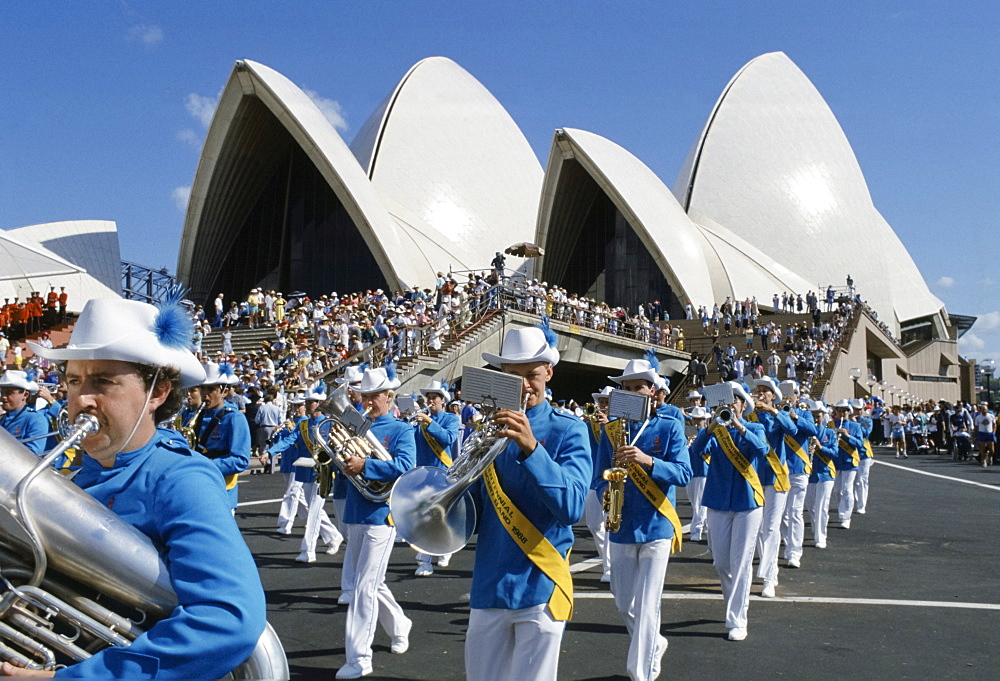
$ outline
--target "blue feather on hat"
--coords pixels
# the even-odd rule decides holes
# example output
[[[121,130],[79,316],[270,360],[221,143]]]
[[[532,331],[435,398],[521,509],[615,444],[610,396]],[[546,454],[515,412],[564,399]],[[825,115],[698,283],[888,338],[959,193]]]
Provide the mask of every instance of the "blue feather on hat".
[[[228,362],[223,362],[219,364],[219,375],[228,377],[233,376],[235,372],[233,365]]]
[[[649,364],[652,370],[657,371],[659,368],[659,361],[654,350],[652,348],[648,348],[645,352],[644,358]]]
[[[396,369],[396,364],[391,362],[387,362],[384,367],[386,371],[386,375],[389,381],[395,381],[397,376]]]
[[[543,333],[547,343],[551,348],[556,348],[558,344],[558,338],[554,331],[550,328],[550,317],[546,316],[543,316],[540,322],[537,326]]]
[[[179,285],[175,285],[170,288],[157,306],[158,310],[153,326],[153,333],[161,344],[169,348],[190,350],[194,333],[194,322],[190,312],[180,304],[187,290]]]

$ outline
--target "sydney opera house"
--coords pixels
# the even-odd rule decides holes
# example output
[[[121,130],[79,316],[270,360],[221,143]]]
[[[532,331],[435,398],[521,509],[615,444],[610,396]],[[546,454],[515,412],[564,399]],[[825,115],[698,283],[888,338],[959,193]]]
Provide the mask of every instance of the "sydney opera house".
[[[784,53],[768,53],[749,62],[726,85],[670,188],[631,152],[591,131],[557,128],[544,171],[517,124],[483,85],[453,61],[438,56],[416,63],[376,109],[348,146],[305,92],[275,70],[249,60],[237,61],[223,92],[196,171],[176,270],[196,300],[208,300],[218,291],[240,296],[253,287],[320,291],[431,286],[437,271],[484,269],[495,253],[520,240],[542,245],[546,254],[533,263],[531,276],[618,306],[658,299],[677,317],[684,307],[755,296],[768,304],[775,292],[820,290],[853,277],[870,306],[895,337],[919,342],[921,350],[907,357],[873,333],[857,362],[888,361],[902,381],[925,379],[941,382],[936,393],[957,391],[956,330],[941,301],[931,293],[899,238],[875,208],[859,164],[836,118],[812,83]]]

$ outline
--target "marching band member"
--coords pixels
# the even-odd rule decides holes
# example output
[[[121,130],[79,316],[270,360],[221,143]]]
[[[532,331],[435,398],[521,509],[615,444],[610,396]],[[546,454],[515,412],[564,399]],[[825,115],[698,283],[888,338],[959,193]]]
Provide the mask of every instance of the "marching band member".
[[[682,421],[659,413],[655,402],[651,400],[649,416],[638,440],[615,448],[606,431],[602,436],[595,473],[617,465],[627,468],[620,527],[616,532],[609,532],[611,564],[611,587],[616,604],[631,638],[627,661],[629,677],[637,681],[651,681],[659,676],[662,657],[667,648],[667,639],[660,634],[660,610],[664,580],[670,554],[681,547],[682,525],[675,509],[675,487],[686,485],[691,477],[691,469]],[[629,360],[621,376],[608,377],[626,390],[652,397],[660,378],[648,360]],[[609,483],[601,477],[597,487],[597,496],[602,496]],[[619,427],[624,427],[625,421],[618,420]]]
[[[755,387],[755,409],[746,416],[748,421],[761,423],[769,446],[766,460],[768,465],[761,468],[760,481],[764,489],[765,501],[762,520],[757,539],[759,558],[757,576],[763,579],[762,597],[771,598],[775,596],[775,589],[778,583],[778,555],[780,544],[780,527],[790,486],[787,461],[789,452],[784,438],[796,435],[797,425],[788,412],[777,409],[775,405],[781,398],[781,392],[774,380],[770,376],[752,380]]]
[[[860,451],[863,447],[863,433],[860,425],[850,419],[852,408],[847,399],[841,399],[834,407],[834,427],[838,435],[838,445],[844,454],[836,459],[837,474],[832,494],[837,501],[838,519],[842,528],[849,529],[854,505],[854,483],[860,461]]]
[[[155,426],[180,409],[183,387],[204,382],[205,371],[189,350],[192,331],[190,318],[180,306],[155,307],[133,300],[98,299],[87,302],[65,349],[43,349],[31,344],[33,351],[50,360],[65,363],[62,370],[68,387],[68,410],[71,421],[83,412],[95,416],[102,427],[82,440],[83,465],[74,482],[151,539],[163,557],[179,604],[168,617],[154,624],[127,647],[109,647],[76,664],[54,672],[60,677],[99,678],[220,678],[248,658],[265,626],[265,601],[256,566],[232,516],[223,478],[217,465],[192,452],[176,432]],[[3,674],[46,675],[4,664]]]
[[[291,534],[296,516],[304,521],[308,521],[309,507],[306,501],[303,484],[296,474],[296,467],[293,465],[297,457],[294,451],[285,451],[296,442],[296,419],[305,416],[305,399],[303,394],[293,394],[288,401],[297,418],[288,418],[282,425],[276,440],[269,449],[271,456],[280,455],[279,472],[285,476],[286,487],[279,510],[277,525],[277,533],[285,535]]]
[[[0,426],[18,440],[30,440],[22,444],[37,455],[43,454],[46,450],[47,440],[44,436],[50,431],[48,419],[28,404],[32,394],[38,392],[38,386],[35,382],[27,380],[25,371],[6,370],[0,378],[0,404],[5,412],[0,419]]]
[[[855,502],[855,512],[864,516],[866,512],[869,484],[870,469],[874,459],[874,453],[870,441],[870,436],[874,425],[864,401],[860,397],[852,401],[852,406],[855,411],[856,422],[860,425],[863,436],[863,445],[860,451],[860,460],[853,490]]]
[[[567,558],[574,539],[572,525],[582,517],[585,497],[593,473],[585,425],[577,418],[556,413],[544,398],[546,385],[553,377],[553,368],[559,359],[554,332],[536,327],[508,330],[499,354],[483,353],[483,360],[507,373],[522,377],[527,403],[526,412],[499,410],[493,420],[504,427],[509,443],[473,490],[482,508],[470,599],[471,610],[465,648],[466,673],[468,681],[506,681],[514,679],[556,680],[562,632],[572,613],[572,581]],[[513,528],[522,528],[528,543],[510,533]]]
[[[432,466],[446,469],[451,467],[452,459],[449,449],[457,439],[460,424],[457,416],[445,410],[445,406],[451,399],[451,395],[442,382],[436,380],[420,391],[426,397],[428,412],[415,414],[416,466]],[[432,556],[418,552],[416,557],[418,565],[415,572],[415,576],[429,576],[433,574]],[[450,561],[450,553],[437,557],[437,564],[442,567],[447,567]]]
[[[603,428],[608,422],[608,406],[609,396],[614,387],[608,385],[599,392],[591,393],[596,412],[587,420],[590,446],[595,474],[585,500],[585,521],[594,539],[602,566],[601,583],[609,583],[611,576],[609,541],[605,526],[605,515],[601,498],[596,490],[600,480],[598,461],[598,452]]]
[[[335,678],[343,679],[358,678],[372,673],[372,644],[377,623],[381,623],[391,638],[390,652],[397,654],[405,653],[409,646],[409,634],[412,624],[385,584],[385,573],[395,537],[395,528],[388,523],[389,507],[387,502],[374,502],[366,499],[354,485],[350,484],[347,489],[344,521],[347,525],[349,546],[354,545],[349,555],[353,561],[354,586],[347,614],[345,641],[347,664],[339,669]],[[393,481],[414,465],[415,453],[414,433],[409,424],[391,416],[395,389],[400,385],[392,365],[366,370],[357,391],[372,423],[370,432],[379,440],[392,458],[386,462],[374,457],[350,456],[344,464],[346,474],[353,477],[361,475],[370,480]]]
[[[238,504],[238,474],[248,468],[251,446],[249,425],[245,416],[233,405],[224,399],[232,384],[233,370],[229,363],[209,363],[206,367],[206,381],[200,386],[206,403],[195,424],[198,441],[197,449],[211,460],[224,476],[233,512]]]
[[[356,562],[356,557],[353,553],[354,546],[347,540],[340,578],[341,593],[338,599],[338,605],[350,605],[355,579],[353,566]],[[350,484],[344,475],[336,472],[331,495],[333,500],[335,514],[334,521],[342,535],[346,538],[347,528],[344,520],[346,507],[347,489]],[[360,385],[367,363],[359,365],[349,365],[345,370],[343,376],[335,379],[338,384],[348,386],[348,396],[352,404],[359,413],[363,412],[361,395],[355,391]]]
[[[788,567],[800,568],[803,551],[804,531],[804,509],[809,480],[812,469],[812,462],[808,452],[809,439],[817,434],[816,425],[811,413],[805,409],[799,409],[795,403],[798,399],[799,391],[798,385],[793,381],[783,381],[778,387],[789,386],[794,399],[786,400],[789,407],[788,413],[796,425],[796,433],[783,436],[786,447],[786,462],[789,469],[789,482],[790,486],[781,525],[781,537],[785,544],[784,554]]]
[[[708,510],[709,545],[720,580],[725,603],[728,638],[735,641],[745,640],[747,633],[747,614],[752,576],[752,559],[763,514],[764,494],[759,471],[768,466],[766,459],[769,449],[763,426],[742,419],[744,412],[753,410],[754,402],[741,385],[733,382],[734,403],[726,405],[733,417],[725,423],[719,421],[700,433],[691,448],[691,456],[710,455],[712,463],[709,467],[703,501]]]
[[[692,472],[692,476],[686,487],[686,492],[692,511],[690,526],[690,541],[701,541],[702,537],[707,534],[706,524],[707,510],[702,503],[708,467],[710,463],[710,456],[706,454],[701,456],[689,456]],[[689,409],[687,416],[691,425],[696,428],[699,435],[705,428],[711,413],[702,406],[695,406]],[[689,439],[689,444],[693,444],[695,436]]]
[[[837,432],[826,426],[829,411],[821,401],[805,401],[815,421],[817,433],[811,441],[812,464],[805,504],[809,508],[813,530],[815,548],[825,549],[827,545],[827,534],[830,500],[837,472],[835,461],[840,457]]]

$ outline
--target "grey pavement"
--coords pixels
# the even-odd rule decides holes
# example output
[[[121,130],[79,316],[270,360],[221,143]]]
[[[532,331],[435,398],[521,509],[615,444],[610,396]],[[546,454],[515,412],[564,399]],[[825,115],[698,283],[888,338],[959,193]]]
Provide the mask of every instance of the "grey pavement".
[[[986,469],[937,455],[918,455],[898,462],[887,449],[877,448],[868,513],[854,518],[849,531],[832,522],[827,550],[812,548],[807,514],[806,547],[800,570],[781,567],[776,599],[751,598],[748,639],[740,643],[727,641],[718,581],[706,543],[685,542],[682,552],[671,557],[664,590],[661,631],[670,641],[660,679],[706,680],[735,679],[1000,679],[1000,662],[993,649],[1000,627],[1000,465]],[[330,679],[344,662],[345,606],[337,606],[342,555],[328,556],[320,550],[316,564],[295,563],[303,528],[300,523],[289,537],[273,532],[283,484],[282,475],[244,476],[241,480],[238,521],[255,556],[267,595],[269,617],[286,648],[293,679]],[[390,655],[388,637],[380,629],[375,638],[372,679],[458,680],[464,678],[464,634],[468,619],[468,598],[475,541],[431,577],[415,578],[413,550],[397,543],[387,571],[387,583],[414,624],[408,653]],[[580,523],[571,562],[577,564],[575,613],[564,634],[559,679],[628,679],[624,666],[629,637],[593,562],[596,552],[587,529]],[[681,491],[677,508],[685,523],[691,511]]]

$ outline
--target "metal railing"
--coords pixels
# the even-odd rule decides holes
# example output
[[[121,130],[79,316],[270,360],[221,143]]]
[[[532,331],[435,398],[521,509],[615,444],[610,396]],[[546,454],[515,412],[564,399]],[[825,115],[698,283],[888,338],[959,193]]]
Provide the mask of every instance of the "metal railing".
[[[163,299],[177,282],[176,278],[168,273],[166,269],[154,270],[138,264],[126,261],[120,261],[120,267],[122,296],[127,299],[133,299],[154,304]]]

